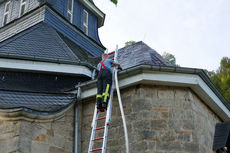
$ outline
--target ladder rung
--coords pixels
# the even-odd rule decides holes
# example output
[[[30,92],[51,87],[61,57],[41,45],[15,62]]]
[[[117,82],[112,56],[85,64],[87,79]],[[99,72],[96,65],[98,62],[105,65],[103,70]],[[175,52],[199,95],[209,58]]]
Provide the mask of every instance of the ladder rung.
[[[105,126],[96,128],[96,130],[100,130],[105,128],[103,127]]]
[[[92,149],[91,153],[92,152],[102,150],[102,148],[95,148],[97,149]]]
[[[97,137],[99,138],[96,138],[92,141],[100,140],[104,138],[102,137]]]
[[[96,120],[99,120],[106,119],[106,116],[102,117],[101,117]]]

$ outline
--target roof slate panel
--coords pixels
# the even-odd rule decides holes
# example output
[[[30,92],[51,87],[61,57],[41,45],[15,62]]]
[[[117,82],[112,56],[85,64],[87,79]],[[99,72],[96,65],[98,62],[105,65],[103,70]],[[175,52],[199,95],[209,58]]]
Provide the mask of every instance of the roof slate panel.
[[[37,111],[42,112],[56,112],[64,108],[65,108],[75,100],[76,100],[76,98],[74,94],[52,94],[36,93],[22,92],[10,91],[0,90],[0,107],[1,109],[18,108],[26,108]]]
[[[45,23],[40,23],[24,31],[0,43],[0,54],[9,54],[16,55],[33,57],[37,57],[49,59],[53,59],[69,61],[79,61],[78,57],[74,54],[71,50],[64,42],[56,31],[51,27]]]
[[[121,65],[123,69],[124,69],[138,65],[142,64],[146,64],[162,66],[173,66],[170,62],[166,60],[159,54],[153,49],[151,48],[143,42],[141,41],[132,45],[119,49],[118,54],[118,61]]]

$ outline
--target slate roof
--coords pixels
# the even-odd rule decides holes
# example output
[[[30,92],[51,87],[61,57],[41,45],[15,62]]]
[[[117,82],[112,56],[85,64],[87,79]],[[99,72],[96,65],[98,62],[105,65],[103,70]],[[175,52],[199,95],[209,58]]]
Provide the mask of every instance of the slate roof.
[[[31,72],[11,72],[6,70],[0,72],[0,79],[1,84],[0,89],[0,109],[23,108],[25,110],[33,113],[38,112],[55,113],[65,108],[74,101],[76,100],[75,94],[65,94],[63,90],[71,89],[79,82],[85,81],[89,79],[84,76],[63,76],[59,74],[34,74]],[[46,23],[42,22],[0,43],[0,57],[10,58],[14,57],[19,59],[38,60],[60,63],[68,61],[71,62],[86,62],[91,65],[97,63],[99,58],[94,57],[89,53],[58,32]]]
[[[127,68],[142,64],[156,65],[159,66],[173,66],[170,62],[166,60],[159,54],[153,49],[151,48],[143,42],[141,41],[132,45],[119,49],[118,54],[118,61],[121,65],[123,69],[127,69]]]
[[[8,57],[7,56],[8,54],[10,59],[12,55],[14,56],[18,58],[23,57],[23,59],[27,58],[31,58],[35,60],[39,60],[50,61],[58,63],[67,62],[78,62],[87,61],[89,57],[94,57],[85,50],[69,40],[56,31],[56,30],[47,24],[43,22],[40,23],[12,37],[0,43],[0,56]],[[74,52],[70,49],[72,48],[73,49],[73,45],[74,47]],[[89,60],[88,64],[91,61]]]
[[[74,94],[52,94],[36,93],[22,92],[16,91],[12,91],[0,90],[0,107],[1,109],[20,108],[26,108],[26,110],[30,111],[43,112],[47,112],[51,113],[52,112],[56,112],[61,110],[65,108],[75,100],[76,100],[76,98]]]
[[[68,91],[72,89],[80,82],[84,82],[90,80],[91,80],[91,78],[83,75],[77,75],[71,76],[73,75],[59,74],[54,73],[50,74],[43,73],[23,72],[19,72],[3,70],[0,70],[0,90],[9,90],[29,92],[33,92],[54,93],[62,93],[66,91]]]
[[[56,93],[46,93],[27,91],[15,91],[15,89],[7,90],[0,88],[0,109],[19,108],[26,108],[25,110],[32,112],[57,112],[65,108],[74,101],[76,100],[76,95],[72,94]],[[52,38],[55,37],[51,42],[54,43],[53,45],[48,47],[48,49],[44,46],[39,46],[35,48],[43,48],[40,53],[35,52],[30,53],[31,47],[29,51],[24,48],[19,49],[19,53],[29,54],[29,55],[45,57],[53,57],[71,60],[90,61],[95,63],[93,64],[97,64],[99,58],[91,58],[88,53],[65,37],[55,31],[51,30]],[[154,50],[142,42],[138,42],[134,44],[120,49],[119,52],[118,62],[120,63],[124,69],[138,65],[143,64],[157,65],[164,66],[172,66],[168,61],[163,58]],[[35,45],[36,45],[35,41],[40,41],[45,44],[47,43],[42,40],[30,40],[26,37],[23,42],[19,39],[23,39],[23,35],[18,36],[11,41],[3,42],[9,47],[12,42],[15,46],[16,45],[21,42],[21,43],[29,41]],[[38,27],[34,27],[29,34],[34,32],[39,35],[39,31],[44,28],[44,30],[48,28],[47,25],[42,24]],[[11,52],[16,54],[18,53],[13,46]],[[0,48],[0,55],[2,51],[3,52],[2,48],[7,47],[3,44]],[[56,54],[50,54],[49,50],[55,50]],[[50,38],[47,34],[46,41]],[[57,47],[54,44],[60,45]],[[49,47],[53,47],[55,49],[49,48]]]

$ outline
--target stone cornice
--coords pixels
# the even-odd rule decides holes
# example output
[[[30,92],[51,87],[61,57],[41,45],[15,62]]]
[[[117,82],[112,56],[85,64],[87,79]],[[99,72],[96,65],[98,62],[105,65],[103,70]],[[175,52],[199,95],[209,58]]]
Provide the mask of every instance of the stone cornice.
[[[63,117],[67,111],[73,107],[74,103],[73,103],[64,109],[57,112],[52,112],[54,113],[46,112],[38,112],[30,109],[24,108],[20,108],[4,109],[0,109],[0,120],[12,121],[23,120],[29,121],[32,122],[51,122],[59,119]]]
[[[120,72],[119,79],[119,85],[120,89],[126,88],[132,86],[139,84],[157,85],[174,86],[186,87],[190,88],[202,99],[204,103],[212,109],[222,120],[226,121],[230,121],[230,105],[227,100],[223,97],[211,82],[203,70],[199,69],[186,68],[170,67],[165,67],[146,65],[140,65]],[[81,99],[85,99],[96,95],[96,80],[87,82],[76,87],[81,87]]]

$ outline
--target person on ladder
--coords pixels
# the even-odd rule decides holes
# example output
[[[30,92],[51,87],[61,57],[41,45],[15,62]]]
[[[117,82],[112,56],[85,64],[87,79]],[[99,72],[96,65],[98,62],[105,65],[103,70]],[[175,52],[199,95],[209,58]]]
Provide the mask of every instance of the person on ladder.
[[[102,60],[97,66],[97,68],[99,71],[97,85],[97,93],[96,97],[97,109],[101,111],[103,111],[107,108],[108,102],[110,96],[110,92],[112,81],[112,65],[116,65],[117,67],[121,69],[120,64],[109,58],[108,54],[105,54],[105,52],[102,56]]]

